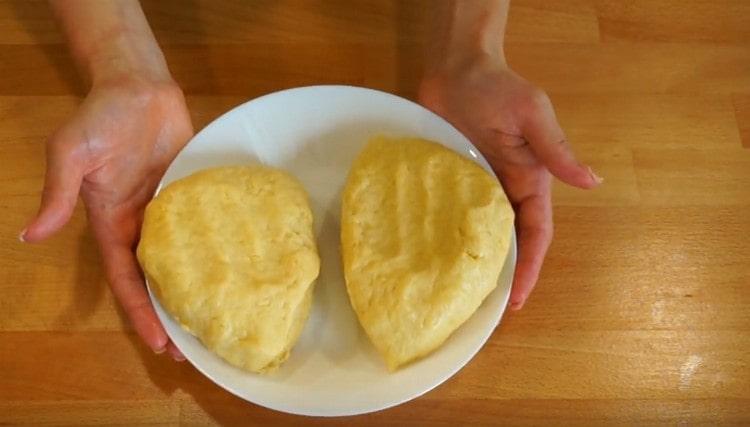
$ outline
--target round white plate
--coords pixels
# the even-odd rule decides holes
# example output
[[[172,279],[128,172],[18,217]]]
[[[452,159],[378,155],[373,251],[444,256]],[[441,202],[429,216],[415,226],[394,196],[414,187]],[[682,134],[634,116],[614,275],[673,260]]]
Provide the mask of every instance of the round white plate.
[[[321,261],[321,272],[315,286],[313,306],[306,326],[290,357],[275,374],[264,376],[248,373],[231,366],[205,348],[196,338],[182,330],[151,295],[157,312],[171,339],[196,368],[220,386],[244,399],[269,408],[289,413],[320,416],[338,416],[360,414],[380,410],[408,401],[429,391],[453,375],[469,361],[483,345],[497,325],[507,304],[516,259],[515,236],[496,288],[472,317],[454,333],[444,345],[432,354],[393,373],[389,372],[361,329],[349,303],[343,279],[339,248],[340,193],[353,160],[370,136],[377,134],[416,136],[437,141],[472,159],[491,173],[489,165],[467,139],[443,119],[413,102],[379,91],[347,86],[314,86],[281,91],[248,102],[224,114],[196,135],[172,163],[162,181],[162,186],[206,167],[257,162],[278,167],[296,176],[309,192]]]

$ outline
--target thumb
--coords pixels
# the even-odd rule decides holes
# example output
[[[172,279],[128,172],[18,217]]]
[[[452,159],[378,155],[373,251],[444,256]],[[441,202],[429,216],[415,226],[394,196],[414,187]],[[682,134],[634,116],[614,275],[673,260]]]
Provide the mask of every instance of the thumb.
[[[597,176],[590,167],[584,165],[577,161],[561,127],[558,122],[551,102],[545,93],[540,91],[533,99],[532,103],[533,107],[524,123],[522,130],[523,135],[536,155],[552,174],[565,183],[582,188],[592,188],[600,184],[604,180]]]
[[[19,237],[23,242],[37,242],[48,238],[60,229],[70,219],[76,204],[83,176],[83,165],[76,144],[63,140],[61,136],[56,136],[47,143],[47,163],[45,177],[45,181],[38,213],[21,233]]]

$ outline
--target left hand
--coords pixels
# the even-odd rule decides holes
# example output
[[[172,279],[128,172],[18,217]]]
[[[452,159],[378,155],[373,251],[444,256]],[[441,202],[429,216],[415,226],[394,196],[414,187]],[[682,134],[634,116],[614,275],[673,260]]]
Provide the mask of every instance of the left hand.
[[[420,86],[419,99],[421,103],[450,122],[473,142],[487,159],[500,179],[516,213],[519,254],[510,299],[510,308],[516,310],[522,308],[538,279],[545,255],[552,239],[553,229],[551,199],[551,173],[567,184],[582,188],[592,188],[603,182],[591,169],[577,161],[557,120],[550,100],[544,92],[531,84],[507,67],[503,58],[486,56],[463,63],[430,71]]]

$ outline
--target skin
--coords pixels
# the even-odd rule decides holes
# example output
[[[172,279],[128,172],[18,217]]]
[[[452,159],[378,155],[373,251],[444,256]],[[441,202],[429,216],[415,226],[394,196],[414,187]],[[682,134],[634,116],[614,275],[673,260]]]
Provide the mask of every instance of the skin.
[[[486,158],[500,179],[516,213],[519,254],[510,299],[511,310],[521,309],[535,286],[553,233],[551,194],[552,174],[567,184],[586,189],[599,185],[602,181],[590,168],[578,162],[556,118],[552,104],[547,94],[509,69],[504,56],[503,41],[509,1],[493,0],[457,0],[442,2],[438,11],[426,73],[419,90],[419,99],[421,103],[446,119],[464,133]]]
[[[38,242],[54,234],[68,221],[80,195],[85,205],[90,225],[100,248],[108,281],[114,294],[126,312],[135,330],[148,346],[157,353],[167,352],[177,361],[185,358],[170,341],[149,300],[142,275],[134,253],[138,240],[143,211],[168,165],[194,133],[182,92],[171,78],[162,54],[148,26],[138,3],[134,1],[110,2],[95,0],[63,0],[51,2],[78,65],[91,82],[91,90],[74,116],[60,127],[47,141],[47,170],[40,208],[19,237],[25,242]]]
[[[137,1],[51,0],[50,5],[68,41],[72,56],[91,84],[90,91],[74,116],[61,126],[47,141],[47,167],[40,208],[19,236],[23,242],[40,242],[57,232],[70,218],[80,195],[84,203],[89,221],[103,257],[108,282],[139,336],[156,353],[168,352],[176,361],[185,358],[171,343],[150,302],[135,254],[143,211],[170,162],[193,135],[193,129],[182,92],[169,73],[168,67]],[[511,296],[511,308],[520,309],[536,283],[552,234],[552,216],[550,195],[551,173],[565,182],[583,188],[595,187],[601,180],[589,169],[576,161],[557,121],[548,96],[513,72],[504,61],[502,42],[509,1],[502,0],[445,0],[438,7],[428,69],[418,95],[423,104],[447,119],[472,140],[494,167],[516,211],[519,236],[519,258]]]

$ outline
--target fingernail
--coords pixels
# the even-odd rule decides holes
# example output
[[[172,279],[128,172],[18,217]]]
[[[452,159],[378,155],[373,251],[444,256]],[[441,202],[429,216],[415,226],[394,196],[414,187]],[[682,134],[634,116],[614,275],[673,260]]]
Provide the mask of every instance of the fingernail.
[[[186,360],[184,355],[182,353],[177,347],[172,344],[168,344],[167,346],[171,357],[177,362],[181,362]]]
[[[588,168],[589,173],[594,180],[597,184],[601,184],[604,180],[604,179],[596,174],[590,166]]]
[[[19,233],[18,238],[19,241],[24,243],[26,242],[25,237],[25,233],[26,235],[27,229],[25,228]]]
[[[520,310],[523,306],[524,305],[524,301],[520,301],[520,302],[511,303],[510,308],[512,311],[516,311]]]
[[[155,354],[160,354],[164,353],[167,349],[165,345],[164,347],[158,348],[160,349],[155,349],[153,350]]]

